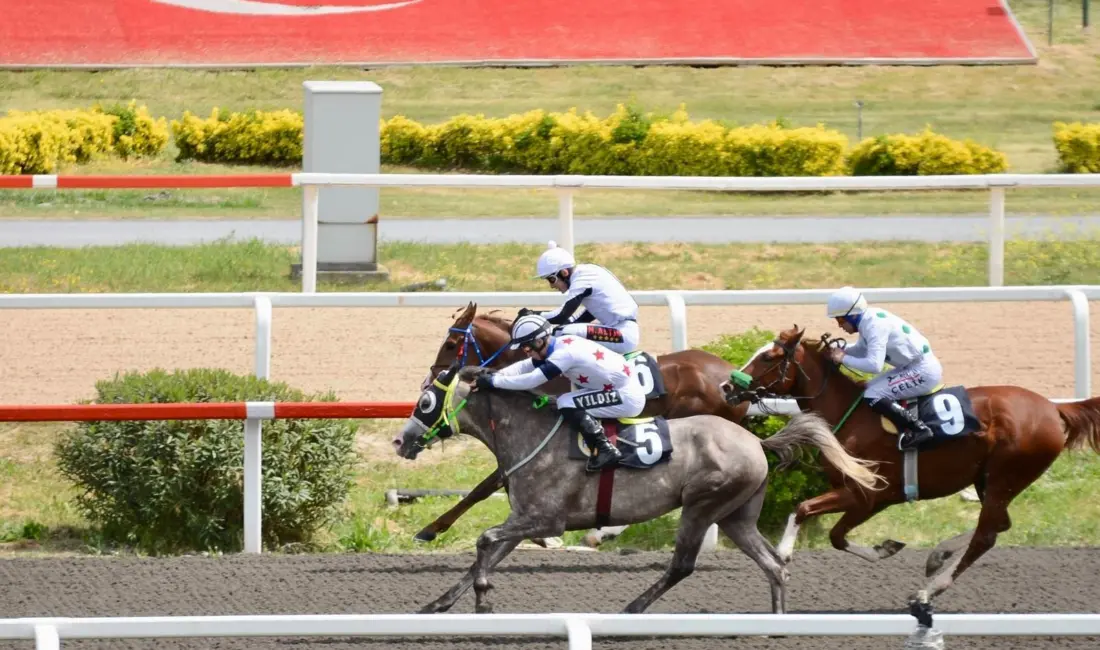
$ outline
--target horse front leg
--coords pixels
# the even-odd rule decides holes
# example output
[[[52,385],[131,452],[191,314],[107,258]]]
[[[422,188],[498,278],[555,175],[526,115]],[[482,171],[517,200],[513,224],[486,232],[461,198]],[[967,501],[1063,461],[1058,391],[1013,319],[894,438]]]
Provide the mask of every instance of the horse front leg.
[[[415,535],[414,539],[419,542],[431,542],[441,533],[447,530],[463,515],[478,503],[490,497],[493,493],[504,485],[504,476],[498,469],[484,479],[454,506],[442,515],[434,520]]]
[[[790,562],[798,533],[803,522],[811,517],[839,512],[845,513],[830,532],[830,540],[835,549],[851,553],[868,561],[875,561],[890,557],[900,551],[906,545],[894,540],[886,540],[872,549],[851,543],[845,538],[850,531],[866,521],[890,503],[874,503],[847,488],[839,488],[800,503],[795,512],[790,515],[787,527],[781,540],[776,549],[785,565]]]
[[[565,528],[564,519],[540,520],[522,517],[510,518],[504,524],[486,531],[479,537],[477,544],[478,556],[471,570],[476,601],[475,609],[476,613],[492,613],[493,607],[488,600],[488,593],[492,588],[488,578],[490,570],[512,551],[524,539],[531,537],[548,537],[562,534]]]

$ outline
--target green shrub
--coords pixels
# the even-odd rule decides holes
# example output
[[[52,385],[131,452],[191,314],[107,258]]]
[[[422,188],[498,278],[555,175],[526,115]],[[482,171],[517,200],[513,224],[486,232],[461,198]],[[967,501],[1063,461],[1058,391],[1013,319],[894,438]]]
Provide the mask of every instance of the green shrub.
[[[186,110],[180,120],[172,120],[171,127],[179,150],[177,161],[193,159],[203,162],[213,162],[229,164],[298,165],[302,164],[304,119],[301,113],[285,110],[267,112],[259,111],[224,114],[216,106],[205,120]]]
[[[137,156],[153,156],[159,153],[167,143],[168,133],[165,119],[153,120],[144,106],[138,107],[133,100],[126,106],[116,106],[105,110],[97,106],[84,110],[21,111],[13,110],[0,118],[0,174],[52,174],[64,163],[84,163],[112,154],[125,158]]]
[[[988,174],[1005,172],[1008,167],[1007,157],[1002,153],[969,140],[959,141],[933,132],[927,127],[923,132],[912,135],[899,133],[866,138],[849,153],[848,164],[851,175],[933,175]]]
[[[1060,171],[1070,173],[1100,173],[1100,123],[1086,123],[1076,122],[1068,124],[1063,122],[1054,122],[1054,144],[1058,154]]]
[[[60,472],[83,490],[76,503],[88,520],[101,528],[105,539],[157,554],[184,551],[239,551],[243,545],[243,422],[239,420],[179,420],[175,421],[102,421],[81,423],[57,442],[56,451]],[[317,528],[331,521],[350,489],[356,427],[350,420],[266,420],[262,432],[263,501],[262,510],[263,542],[269,547],[308,541]],[[96,383],[96,404],[270,401],[336,401],[331,394],[308,397],[284,384],[209,368],[168,373],[159,369],[146,373],[131,373]]]
[[[766,535],[775,537],[781,534],[788,518],[800,502],[826,492],[830,487],[825,474],[816,463],[819,454],[815,448],[806,453],[807,462],[779,472],[773,471],[778,461],[774,453],[766,452],[771,469],[765,501],[759,522],[760,529]],[[739,368],[745,364],[759,348],[775,338],[775,333],[754,329],[735,335],[725,335],[703,346],[705,350],[720,357]],[[785,426],[790,418],[785,416],[750,416],[741,424],[760,438],[767,438]],[[820,519],[812,519],[808,524],[815,525]]]

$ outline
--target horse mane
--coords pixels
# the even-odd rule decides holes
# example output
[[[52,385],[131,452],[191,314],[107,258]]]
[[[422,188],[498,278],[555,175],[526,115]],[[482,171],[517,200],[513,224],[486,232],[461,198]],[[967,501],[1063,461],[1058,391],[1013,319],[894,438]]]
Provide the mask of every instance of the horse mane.
[[[825,341],[820,337],[809,340],[803,338],[800,343],[809,351],[821,357],[824,364],[832,364],[830,360],[824,358],[827,349]],[[848,384],[854,389],[858,390],[862,390],[864,383],[848,374],[839,368],[835,368],[832,374]]]
[[[481,318],[490,322],[498,326],[507,331],[510,331],[513,321],[509,318],[497,315],[502,310],[494,310],[488,313],[478,314],[476,318]]]

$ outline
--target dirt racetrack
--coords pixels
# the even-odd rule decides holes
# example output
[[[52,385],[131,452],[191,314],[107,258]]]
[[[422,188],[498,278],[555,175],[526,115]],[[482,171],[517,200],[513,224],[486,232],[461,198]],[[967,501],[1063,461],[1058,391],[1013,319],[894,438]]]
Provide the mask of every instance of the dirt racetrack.
[[[251,309],[145,309],[65,310],[6,310],[1,314],[6,335],[0,339],[0,404],[67,403],[93,395],[94,382],[118,371],[216,366],[243,373],[252,372],[255,328]],[[272,377],[310,392],[332,389],[342,400],[413,401],[461,302],[456,300],[453,308],[278,308],[274,310]],[[911,320],[927,335],[944,365],[946,381],[968,385],[1010,383],[1025,386],[1050,397],[1073,397],[1073,327],[1069,302],[991,303],[883,304]],[[689,345],[702,345],[725,333],[736,333],[755,327],[775,331],[796,324],[807,327],[807,335],[842,334],[824,314],[823,305],[761,307],[689,307],[688,312]],[[668,309],[648,306],[640,315],[643,348],[657,354],[671,351]],[[1100,301],[1091,303],[1092,357],[1100,360]],[[1100,386],[1100,363],[1095,363],[1092,375],[1093,386]]]
[[[450,586],[472,562],[472,554],[399,556],[347,555],[188,557],[165,559],[108,558],[18,559],[0,561],[0,616],[147,616],[176,615],[411,613]],[[633,554],[517,551],[493,573],[495,612],[617,612],[664,571],[670,553],[654,552]],[[1100,549],[994,549],[938,601],[938,612],[1100,612]],[[877,566],[836,550],[796,552],[789,592],[790,612],[901,612],[906,594],[919,585],[925,554],[909,549]],[[767,583],[756,566],[736,550],[703,555],[698,571],[656,603],[651,613],[729,613],[769,611]],[[63,641],[63,648],[248,648],[357,648],[415,650],[491,648],[565,649],[565,638],[324,638],[269,638],[250,639],[104,640]],[[676,638],[595,638],[594,647],[636,650],[734,648],[865,650],[902,647],[902,637]],[[1100,638],[966,637],[947,637],[949,649],[1043,650],[1057,648],[1096,648]],[[452,612],[473,611],[473,593],[467,593]],[[29,642],[1,642],[0,649],[31,648]]]
[[[473,560],[471,555],[380,556],[352,555],[145,559],[123,558],[4,559],[0,564],[0,617],[238,614],[410,613],[448,588]],[[2,313],[6,335],[0,339],[0,402],[10,404],[66,403],[92,395],[94,382],[121,370],[220,366],[247,374],[253,367],[254,324],[251,310],[142,310],[12,310]],[[333,390],[344,400],[412,400],[460,303],[450,309],[275,309],[272,377],[308,391]],[[1073,330],[1068,303],[886,304],[912,320],[929,336],[953,384],[1014,383],[1056,398],[1073,396]],[[616,612],[657,578],[670,553],[615,554],[521,551],[506,560],[494,578],[497,612],[582,611]],[[1100,549],[999,549],[982,558],[938,603],[940,612],[1100,612]],[[799,552],[792,567],[789,606],[792,612],[902,612],[906,596],[922,584],[924,553],[910,549],[876,566],[837,551]],[[704,556],[699,570],[655,605],[653,612],[768,612],[768,587],[758,568],[735,550]],[[427,650],[493,648],[565,648],[564,639],[475,639],[467,638],[299,639],[219,639],[64,641],[64,648],[388,648]],[[810,335],[836,331],[819,306],[787,307],[688,308],[689,344],[696,345],[756,326],[774,331],[797,322]],[[746,648],[858,650],[901,647],[902,638],[793,638],[779,639],[595,639],[596,648],[663,649]],[[949,637],[948,648],[1048,649],[1100,647],[1100,638]],[[662,354],[670,349],[667,309],[642,309],[643,349]],[[1092,354],[1100,359],[1100,304],[1093,302],[1091,317]],[[472,612],[474,596],[467,594],[454,611]],[[0,642],[0,648],[28,648],[30,642]],[[1100,385],[1100,363],[1092,373],[1093,385]]]

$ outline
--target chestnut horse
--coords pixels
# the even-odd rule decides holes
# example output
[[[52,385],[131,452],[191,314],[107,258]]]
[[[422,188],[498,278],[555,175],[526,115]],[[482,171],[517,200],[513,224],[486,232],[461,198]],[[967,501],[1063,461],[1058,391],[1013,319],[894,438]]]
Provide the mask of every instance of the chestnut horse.
[[[719,387],[734,367],[721,358],[701,350],[691,349],[657,356],[666,391],[665,395],[649,401],[640,417],[661,415],[671,419],[700,414],[713,414],[739,424],[748,410],[749,404],[729,405]],[[477,365],[500,369],[525,358],[521,350],[508,350],[512,321],[492,314],[477,314],[477,303],[470,302],[453,323],[421,388],[425,388],[457,358],[462,366]],[[431,541],[440,533],[450,528],[465,512],[504,485],[499,469],[483,480],[456,505],[418,532],[415,537],[418,541]],[[540,392],[556,395],[570,390],[568,379],[562,375],[540,387]],[[603,535],[594,532],[589,534],[589,543],[596,546]],[[610,528],[616,534],[626,527]]]
[[[974,484],[982,504],[976,529],[939,543],[926,562],[927,587],[912,597],[909,606],[918,619],[930,620],[931,599],[945,591],[970,566],[994,545],[998,535],[1011,528],[1007,507],[1011,501],[1045,472],[1064,449],[1088,446],[1100,453],[1100,397],[1061,405],[1023,387],[998,385],[967,388],[981,430],[920,451],[919,499],[946,497]],[[897,448],[897,437],[884,431],[880,418],[862,399],[864,385],[844,375],[828,356],[831,347],[845,342],[825,334],[820,340],[806,341],[798,327],[782,331],[771,346],[760,351],[741,371],[753,377],[748,391],[739,391],[727,383],[722,386],[730,402],[739,404],[767,397],[794,397],[800,409],[818,411],[833,427],[837,439],[852,456],[875,462],[888,485],[877,491],[865,490],[846,480],[826,462],[825,469],[833,489],[799,504],[777,549],[785,563],[790,561],[799,526],[808,518],[831,513],[844,513],[830,532],[831,545],[872,562],[892,556],[905,545],[889,539],[872,549],[852,544],[845,538],[849,532],[888,506],[905,502],[902,455]]]

